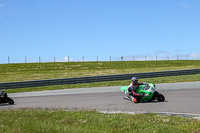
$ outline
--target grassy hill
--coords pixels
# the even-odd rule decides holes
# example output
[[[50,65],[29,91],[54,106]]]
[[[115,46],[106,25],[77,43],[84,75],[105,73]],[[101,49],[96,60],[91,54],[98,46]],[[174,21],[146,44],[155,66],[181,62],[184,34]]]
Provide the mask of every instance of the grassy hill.
[[[25,81],[33,80],[52,79],[60,78],[79,77],[92,76],[103,75],[107,75],[122,74],[133,73],[148,72],[159,71],[174,70],[193,69],[200,68],[200,61],[122,61],[118,62],[72,62],[44,63],[34,63],[12,64],[0,64],[0,82],[4,82]]]
[[[33,63],[11,64],[0,64],[0,82],[4,82],[27,81],[34,80],[53,79],[75,77],[95,76],[104,75],[126,74],[130,73],[151,72],[158,71],[177,70],[192,69],[196,69],[200,68],[200,61],[196,60],[178,60],[174,61],[128,61],[106,62],[67,62],[45,63]],[[172,82],[198,81],[200,80],[200,74],[194,75],[180,76],[168,77],[158,78],[142,79],[139,81],[144,82],[151,82],[155,83]],[[67,85],[46,87],[38,88],[39,90],[69,88],[91,87],[98,86],[107,86],[120,85],[129,84],[130,80],[125,81],[116,81],[108,82],[94,83],[78,85]],[[37,87],[33,89],[36,90]]]

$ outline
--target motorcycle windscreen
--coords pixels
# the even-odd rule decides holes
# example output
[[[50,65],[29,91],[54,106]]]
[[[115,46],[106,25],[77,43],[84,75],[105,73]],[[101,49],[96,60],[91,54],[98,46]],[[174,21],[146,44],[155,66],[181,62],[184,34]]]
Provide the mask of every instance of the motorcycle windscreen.
[[[125,92],[128,88],[128,86],[124,86],[120,87],[120,90]]]

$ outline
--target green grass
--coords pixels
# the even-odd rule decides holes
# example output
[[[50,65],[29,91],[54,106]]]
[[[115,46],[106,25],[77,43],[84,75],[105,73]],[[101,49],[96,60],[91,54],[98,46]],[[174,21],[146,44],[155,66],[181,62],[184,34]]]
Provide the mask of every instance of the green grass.
[[[148,72],[159,71],[174,70],[193,69],[200,68],[200,61],[192,60],[189,61],[185,60],[181,60],[179,61],[129,61],[107,62],[69,62],[47,63],[34,63],[12,64],[0,64],[0,82],[4,82],[25,81],[33,80],[52,79],[62,78],[77,77],[94,76],[103,75],[107,75],[122,74],[133,73]]]
[[[147,72],[160,71],[175,70],[192,69],[196,69],[200,68],[200,61],[196,60],[181,60],[179,61],[130,61],[108,62],[69,62],[47,63],[34,63],[12,64],[0,64],[0,82],[4,82],[27,81],[33,80],[56,79],[61,78],[80,77],[91,76],[110,75],[121,74],[134,73]],[[56,89],[77,88],[93,87],[108,86],[115,86],[128,85],[130,82],[130,80],[126,80],[124,81],[118,81],[100,82],[83,84],[65,85],[58,85],[50,86],[36,87],[16,89],[12,89],[6,90],[8,93],[21,92],[33,91],[52,90]],[[165,77],[155,78],[141,79],[138,81],[142,82],[161,83],[183,82],[200,81],[200,74],[196,74],[195,75],[177,76]]]
[[[120,81],[116,81],[100,82],[88,83],[80,84],[62,85],[45,86],[39,87],[22,88],[16,89],[7,89],[6,92],[9,93],[25,92],[36,91],[54,90],[59,89],[79,88],[97,87],[115,86],[119,86],[128,85],[130,84],[130,80],[124,80]],[[163,83],[169,83],[182,82],[186,82],[199,81],[200,79],[200,74],[196,74],[194,75],[176,76],[167,77],[151,78],[140,79],[139,81],[141,82],[156,83],[154,84]]]
[[[190,118],[185,118],[178,116],[172,116],[152,114],[151,113],[147,114],[136,114],[132,115],[128,114],[108,114],[100,113],[96,111],[88,111],[84,110],[78,111],[65,111],[57,109],[35,110],[37,109],[22,109],[18,110],[0,110],[1,117],[0,122],[0,132],[9,133],[22,133],[20,132],[28,133],[49,132],[54,133],[60,132],[65,133],[69,132],[70,133],[76,132],[74,133],[120,133],[124,132],[147,133],[166,133],[177,132],[192,133],[196,133],[200,132],[200,121]]]

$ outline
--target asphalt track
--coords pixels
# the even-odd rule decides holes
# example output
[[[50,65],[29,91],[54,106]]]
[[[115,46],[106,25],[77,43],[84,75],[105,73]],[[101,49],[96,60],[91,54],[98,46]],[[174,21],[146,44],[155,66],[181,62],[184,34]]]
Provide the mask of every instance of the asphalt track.
[[[67,89],[47,91],[30,92],[20,93],[11,93],[7,95],[15,100],[15,105],[1,104],[0,109],[7,109],[28,108],[26,107],[35,108],[62,108],[67,110],[78,109],[94,109],[103,112],[122,112],[145,113],[156,113],[173,114],[192,115],[200,117],[200,82],[186,82],[184,83],[157,84],[156,84],[158,92],[162,93],[165,97],[165,102],[153,102],[139,103],[135,104],[132,102],[122,98],[126,95],[119,90],[121,86],[105,87],[86,88],[74,89]]]

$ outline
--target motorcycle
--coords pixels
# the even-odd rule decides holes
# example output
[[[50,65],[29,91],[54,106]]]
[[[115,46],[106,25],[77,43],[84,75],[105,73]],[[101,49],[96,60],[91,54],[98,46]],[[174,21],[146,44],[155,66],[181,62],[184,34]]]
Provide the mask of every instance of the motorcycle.
[[[160,93],[156,91],[156,87],[155,84],[149,83],[147,84],[149,85],[141,85],[137,88],[135,92],[139,94],[141,94],[144,96],[142,97],[136,97],[138,101],[143,102],[151,101],[155,101],[155,100],[160,102],[165,101],[165,97]],[[128,90],[128,86],[123,86],[119,88],[121,89],[120,90],[126,94],[127,90]],[[131,100],[131,97],[129,96],[128,96],[123,99]]]
[[[7,98],[2,98],[0,102],[1,104],[4,103],[9,103],[7,104],[13,105],[14,104],[14,100],[9,97],[5,97]]]

